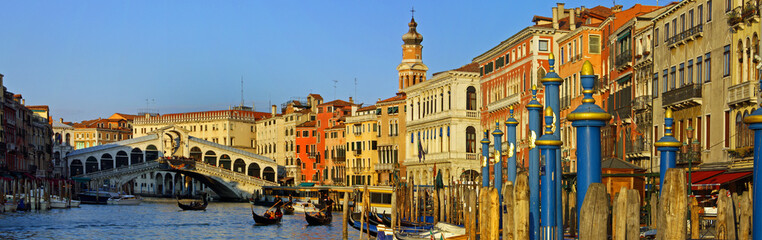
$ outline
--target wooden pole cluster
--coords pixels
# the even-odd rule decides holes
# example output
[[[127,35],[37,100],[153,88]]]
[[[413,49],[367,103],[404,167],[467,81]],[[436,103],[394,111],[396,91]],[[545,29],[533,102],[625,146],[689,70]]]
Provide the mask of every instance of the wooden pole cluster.
[[[627,189],[623,187],[617,195],[614,202],[614,211],[613,215],[614,221],[614,230],[613,239],[629,240],[632,239],[639,239],[640,221],[639,217],[640,205],[640,196],[636,189]]]
[[[608,200],[605,186],[601,183],[592,183],[589,186],[580,211],[580,216],[579,239],[594,240],[607,240],[607,228],[600,226],[609,222],[609,202]]]

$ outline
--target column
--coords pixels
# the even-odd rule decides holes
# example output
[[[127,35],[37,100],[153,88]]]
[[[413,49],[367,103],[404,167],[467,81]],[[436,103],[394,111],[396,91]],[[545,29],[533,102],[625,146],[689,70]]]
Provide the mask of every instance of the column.
[[[548,55],[549,71],[545,76],[543,76],[540,80],[545,87],[545,101],[546,107],[553,109],[550,122],[552,122],[551,129],[554,136],[560,140],[560,131],[557,129],[560,125],[560,86],[563,82],[563,79],[555,72],[554,67],[555,60],[552,52]],[[555,194],[556,198],[554,204],[556,205],[556,209],[562,209],[562,181],[560,179],[555,182]],[[560,178],[563,176],[562,168],[560,147],[556,150],[555,157],[555,174]],[[563,216],[561,211],[556,211],[556,223],[555,225],[557,229],[563,229]],[[558,231],[558,239],[563,239],[563,231]]]
[[[583,88],[583,103],[574,110],[567,118],[577,130],[577,204],[577,222],[579,222],[579,214],[588,188],[591,183],[601,183],[601,127],[606,125],[607,121],[611,120],[611,115],[607,113],[596,104],[592,96],[595,79],[592,64],[587,60],[583,65],[581,72],[580,81]]]
[[[654,144],[660,153],[660,181],[659,188],[661,193],[662,188],[666,173],[669,168],[675,168],[676,162],[677,152],[682,145],[673,135],[673,125],[674,121],[672,117],[672,110],[668,108],[665,113],[665,126],[664,128],[665,132],[663,137],[658,141]]]
[[[755,202],[762,198],[762,188],[760,185],[762,182],[759,177],[762,172],[762,164],[760,161],[762,158],[762,108],[759,108],[744,119],[744,123],[749,124],[749,128],[754,131],[754,144],[753,151],[754,149],[753,179],[752,196]],[[762,213],[762,206],[759,204],[753,204],[752,221],[752,239],[762,239]]]
[[[498,196],[502,196],[501,190],[503,181],[502,180],[502,153],[501,155],[502,149],[502,138],[503,132],[499,128],[500,124],[499,120],[495,122],[496,127],[495,131],[493,131],[495,159],[494,164],[494,186],[498,192]]]
[[[482,186],[484,187],[488,187],[489,185],[489,142],[490,144],[488,137],[489,134],[487,129],[485,129],[484,132],[484,137],[481,141],[482,145],[482,153],[483,157],[482,162]]]
[[[542,106],[536,98],[537,90],[536,85],[532,85],[532,100],[527,105],[529,121],[529,131],[530,129],[529,142],[530,146],[528,163],[529,167],[528,174],[528,182],[530,193],[530,215],[529,230],[530,239],[535,240],[539,239],[539,220],[540,215],[539,188],[539,149],[536,148],[535,141],[539,135],[540,131],[540,118]]]
[[[506,135],[508,147],[506,154],[507,154],[507,181],[515,182],[517,168],[516,165],[516,158],[515,154],[516,148],[515,149],[516,141],[516,127],[518,123],[513,114],[514,110],[512,105],[509,108],[509,118],[505,121],[506,129]]]
[[[552,107],[547,107],[545,111],[545,133],[536,141],[536,145],[541,149],[545,162],[545,172],[542,183],[542,214],[541,239],[546,240],[553,240],[557,239],[559,232],[564,232],[558,226],[557,216],[560,210],[555,203],[560,193],[556,188],[560,175],[557,175],[556,155],[562,143],[559,137],[554,134],[554,130],[552,125],[554,113]]]

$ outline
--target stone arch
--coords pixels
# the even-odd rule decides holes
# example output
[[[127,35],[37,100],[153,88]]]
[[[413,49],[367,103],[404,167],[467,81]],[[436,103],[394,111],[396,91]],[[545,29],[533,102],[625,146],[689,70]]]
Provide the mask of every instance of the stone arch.
[[[165,173],[164,178],[164,184],[165,188],[162,194],[166,195],[167,194],[172,194],[174,191],[174,186],[173,181],[174,177],[169,173]]]
[[[263,174],[263,177],[261,177],[265,180],[274,182],[275,180],[275,173],[274,169],[268,166],[269,167],[265,167],[262,174]]]
[[[98,161],[95,157],[91,156],[87,158],[85,164],[85,173],[91,173],[97,171],[99,171]]]
[[[70,141],[71,137],[70,133],[66,133],[65,137],[65,141],[66,145],[70,145]]]
[[[146,151],[145,155],[146,161],[152,161],[157,160],[159,156],[159,152],[155,145],[149,145],[146,147]]]
[[[477,171],[473,170],[464,170],[459,178],[463,181],[471,181],[473,182],[477,180],[480,175]]]
[[[230,170],[231,168],[231,160],[230,156],[226,154],[222,154],[220,157],[219,162],[219,166],[222,168]]]
[[[469,153],[476,153],[476,132],[474,127],[470,126],[469,125],[466,129],[466,152]]]
[[[202,160],[202,152],[200,148],[198,147],[194,147],[190,149],[189,157],[197,161],[197,162]]]
[[[475,87],[471,86],[469,86],[466,90],[466,110],[476,110],[477,106],[476,94],[476,90]]]
[[[246,164],[244,160],[239,158],[235,160],[233,166],[233,171],[240,173],[245,173],[246,169]]]
[[[116,155],[115,162],[117,168],[122,167],[120,166],[125,166],[129,165],[129,158],[126,152],[124,151],[118,151]]]
[[[79,175],[84,173],[84,170],[82,161],[78,159],[73,159],[70,165],[70,175],[73,176]]]
[[[184,183],[183,179],[182,174],[176,173],[174,174],[173,187],[173,195],[182,195],[182,193],[184,189]]]
[[[250,163],[248,167],[248,171],[247,171],[249,176],[252,176],[257,178],[261,178],[260,171],[260,166],[256,163]]]
[[[144,162],[144,155],[140,148],[135,148],[131,150],[130,157],[130,164],[136,164],[142,162]]]
[[[156,173],[154,178],[155,182],[154,194],[162,195],[164,189],[163,185],[164,183],[163,179],[163,175],[160,173]]]
[[[104,170],[114,168],[114,160],[111,155],[112,154],[106,153],[104,153],[101,157],[100,162],[101,160],[101,169]]]
[[[217,165],[217,161],[216,154],[214,151],[208,150],[204,155],[204,162],[211,165],[215,166]]]

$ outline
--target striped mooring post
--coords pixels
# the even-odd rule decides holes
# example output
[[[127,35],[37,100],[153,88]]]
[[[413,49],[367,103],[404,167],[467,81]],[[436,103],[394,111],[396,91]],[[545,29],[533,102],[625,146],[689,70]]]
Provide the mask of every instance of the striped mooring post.
[[[506,152],[507,156],[506,176],[508,181],[515,183],[515,180],[517,172],[517,166],[515,153],[516,151],[516,128],[519,123],[513,116],[514,111],[513,106],[509,106],[509,118],[505,122],[506,128],[507,148],[508,148]]]
[[[536,149],[535,142],[541,130],[540,127],[542,105],[540,103],[537,99],[537,89],[536,85],[532,85],[532,99],[526,106],[529,113],[529,127],[530,132],[529,141],[530,146],[529,157],[528,183],[530,192],[530,215],[529,230],[530,239],[535,240],[539,239],[540,210],[539,193],[539,161],[539,149]]]
[[[552,114],[551,118],[553,134],[556,137],[560,140],[560,132],[558,129],[560,125],[560,86],[563,82],[563,79],[556,73],[554,68],[555,60],[553,53],[548,54],[549,72],[540,79],[545,88],[545,101],[546,107],[552,108]],[[563,209],[562,195],[562,183],[561,178],[563,175],[561,161],[561,153],[560,147],[556,149],[555,167],[555,173],[558,179],[555,183],[555,203],[557,211],[556,212],[556,222],[555,226],[559,229],[557,239],[563,239],[563,212],[559,209]]]
[[[489,138],[489,133],[487,129],[485,129],[484,132],[484,137],[481,141],[482,145],[482,153],[483,157],[482,162],[482,187],[489,187],[490,183],[489,178],[489,144],[490,142],[488,136]]]
[[[665,119],[664,136],[661,138],[654,144],[659,152],[660,156],[660,185],[659,183],[660,197],[662,191],[665,178],[668,169],[675,168],[676,162],[677,152],[682,143],[677,140],[673,135],[673,125],[674,121],[672,117],[672,110],[668,108],[665,113]]]
[[[545,111],[545,133],[536,141],[536,145],[541,149],[545,162],[545,172],[542,183],[542,216],[541,239],[546,240],[553,240],[558,239],[558,232],[563,230],[557,224],[556,220],[559,209],[555,203],[560,192],[556,188],[556,182],[560,180],[556,170],[559,166],[556,165],[556,156],[562,143],[559,137],[555,135],[552,125],[553,117],[553,108],[547,107]]]
[[[500,125],[500,121],[496,121],[496,128],[492,134],[494,138],[494,150],[495,154],[494,159],[495,159],[493,168],[494,172],[494,186],[497,190],[498,196],[502,196],[502,184],[503,186],[502,177],[502,138],[503,132],[499,129]],[[501,197],[498,198],[501,199]]]

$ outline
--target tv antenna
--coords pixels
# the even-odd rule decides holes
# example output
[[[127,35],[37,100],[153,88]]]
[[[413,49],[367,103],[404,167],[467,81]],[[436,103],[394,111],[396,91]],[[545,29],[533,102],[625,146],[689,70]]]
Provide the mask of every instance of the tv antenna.
[[[355,76],[354,81],[354,97],[357,97],[357,79]]]
[[[337,84],[338,80],[334,80],[336,79],[332,80],[334,83],[334,87],[333,85],[334,89],[334,99],[336,99],[336,94]]]
[[[241,76],[241,99],[240,106],[243,107],[244,105],[244,97],[243,80],[243,76]]]

